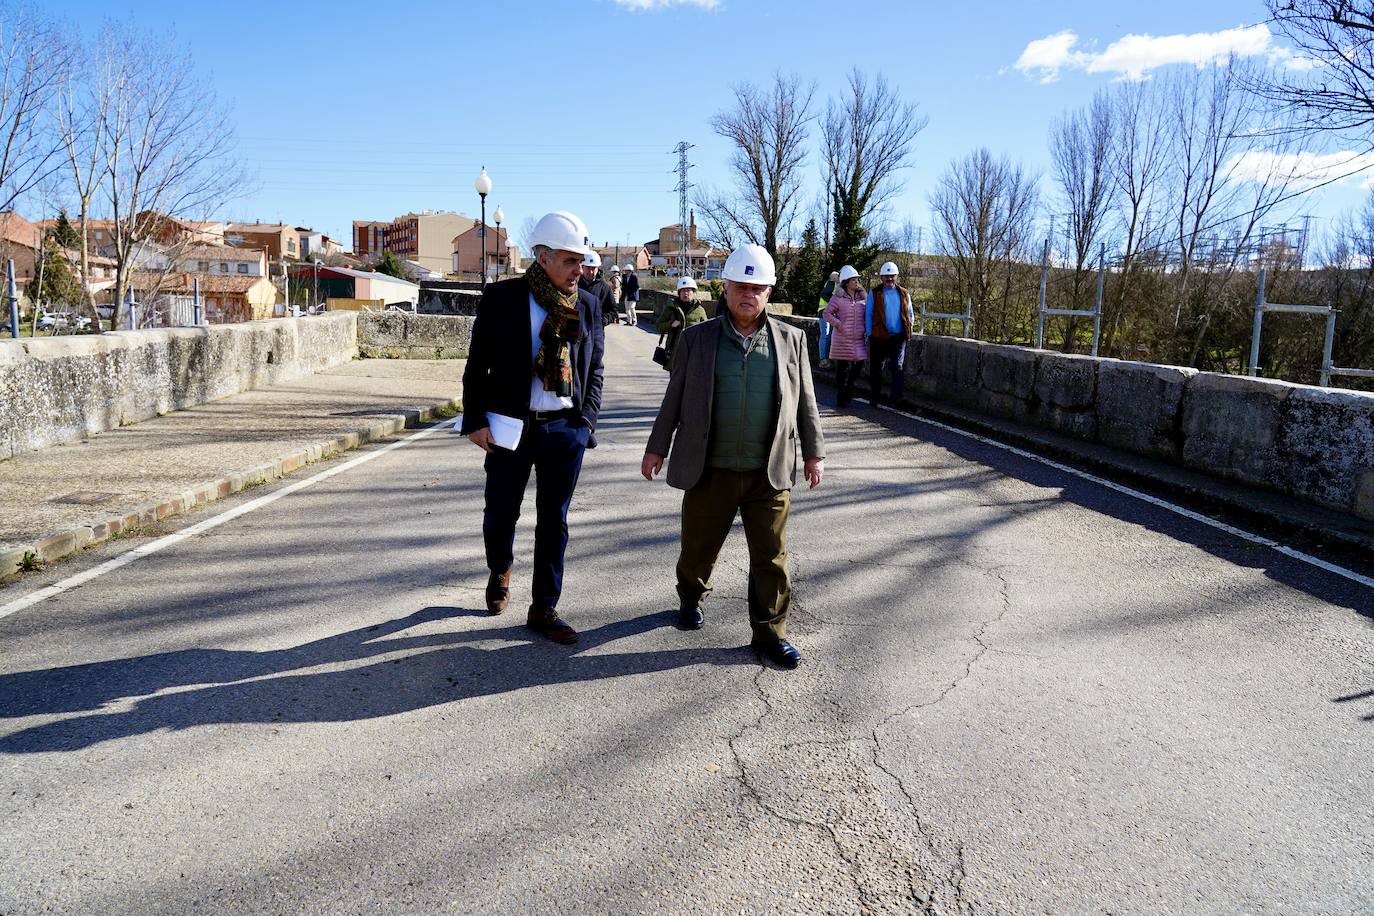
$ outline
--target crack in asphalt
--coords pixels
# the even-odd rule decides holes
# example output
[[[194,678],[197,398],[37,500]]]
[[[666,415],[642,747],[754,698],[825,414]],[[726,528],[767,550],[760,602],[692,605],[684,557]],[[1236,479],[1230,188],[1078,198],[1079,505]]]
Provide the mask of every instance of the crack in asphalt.
[[[762,731],[763,722],[773,713],[773,706],[760,680],[767,669],[761,665],[753,679],[755,689],[764,708],[754,722],[745,726],[727,740],[728,746],[734,759],[739,774],[736,778],[758,807],[770,816],[785,823],[824,831],[834,845],[837,852],[848,868],[850,877],[861,904],[869,905],[869,898],[860,876],[858,865],[846,851],[835,828],[827,823],[787,815],[766,801],[761,791],[751,781],[748,768],[736,744],[751,730]]]
[[[918,804],[902,778],[882,761],[883,750],[881,732],[887,725],[917,710],[937,705],[972,675],[973,668],[984,655],[993,651],[984,638],[989,628],[1002,620],[1011,610],[1010,586],[1000,567],[991,567],[984,570],[996,578],[1000,586],[1001,609],[998,614],[983,621],[971,638],[979,647],[966,661],[963,672],[949,683],[934,699],[911,705],[885,718],[872,729],[873,761],[876,767],[888,775],[906,799],[911,809],[917,831],[925,842],[930,853],[937,861],[944,857],[940,854],[933,835],[922,820]],[[960,913],[973,911],[973,904],[964,896],[967,871],[964,845],[960,843],[955,846],[955,859],[950,865],[947,880],[954,898],[954,904]],[[925,902],[927,912],[932,911],[933,900]]]

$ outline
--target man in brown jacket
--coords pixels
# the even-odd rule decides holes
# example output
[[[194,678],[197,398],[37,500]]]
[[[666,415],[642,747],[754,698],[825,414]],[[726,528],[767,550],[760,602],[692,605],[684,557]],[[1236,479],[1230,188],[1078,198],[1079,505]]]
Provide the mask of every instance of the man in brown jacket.
[[[796,668],[801,654],[786,638],[786,620],[791,598],[785,536],[799,443],[804,461],[804,475],[813,489],[822,482],[824,446],[804,333],[769,317],[764,309],[776,277],[773,260],[761,246],[746,245],[731,254],[724,267],[726,314],[685,330],[679,338],[671,376],[642,461],[641,474],[650,481],[661,471],[666,456],[670,455],[667,482],[683,491],[681,550],[676,570],[681,626],[695,630],[705,624],[701,604],[710,593],[713,569],[736,514],[742,516],[750,560],[748,604],[754,650],[783,668]]]

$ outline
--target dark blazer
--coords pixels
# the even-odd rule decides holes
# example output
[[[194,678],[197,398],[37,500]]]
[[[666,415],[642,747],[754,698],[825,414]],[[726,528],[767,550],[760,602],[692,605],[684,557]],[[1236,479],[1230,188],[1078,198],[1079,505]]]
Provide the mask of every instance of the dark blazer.
[[[682,333],[675,348],[673,366],[663,401],[649,436],[646,452],[669,456],[667,482],[674,487],[687,490],[696,485],[706,468],[714,391],[714,369],[717,349],[728,318],[717,318],[697,324]],[[791,489],[796,476],[798,445],[805,459],[824,458],[824,442],[812,380],[806,339],[802,330],[767,317],[765,327],[774,345],[776,378],[775,427],[766,468],[770,485],[779,490]]]
[[[622,301],[638,301],[640,297],[640,283],[636,274],[628,273],[622,279]]]
[[[600,307],[603,320],[607,318],[607,310],[614,311],[616,304],[613,300],[611,288],[608,282],[600,278],[593,282],[589,282],[583,277],[578,280],[579,288],[592,294],[597,300]]]
[[[486,413],[493,412],[517,418],[528,417],[532,367],[533,334],[529,310],[530,286],[524,276],[488,284],[479,304],[462,383],[463,416],[461,432],[466,435],[487,426]],[[600,410],[603,381],[604,330],[598,300],[585,290],[579,290],[579,309],[581,313],[581,338],[572,348],[573,372],[573,404],[587,425],[594,430]]]

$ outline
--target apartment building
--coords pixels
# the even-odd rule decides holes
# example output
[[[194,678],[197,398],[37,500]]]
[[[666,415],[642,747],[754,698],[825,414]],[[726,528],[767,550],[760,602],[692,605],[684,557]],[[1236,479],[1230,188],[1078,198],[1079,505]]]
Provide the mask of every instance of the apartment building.
[[[412,261],[429,270],[442,274],[451,270],[453,254],[453,239],[472,228],[478,222],[460,212],[427,210],[419,213],[407,213],[387,223],[372,221],[353,221],[354,253],[369,259],[380,257],[384,251],[390,251],[399,258]]]

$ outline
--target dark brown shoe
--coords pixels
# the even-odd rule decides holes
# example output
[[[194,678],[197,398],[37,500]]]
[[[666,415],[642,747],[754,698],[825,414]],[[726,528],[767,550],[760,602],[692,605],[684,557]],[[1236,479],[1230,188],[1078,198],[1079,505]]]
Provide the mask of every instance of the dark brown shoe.
[[[527,623],[528,628],[549,638],[556,643],[565,644],[572,644],[578,641],[579,635],[576,630],[561,619],[555,610],[548,609],[540,610],[530,608]]]
[[[501,614],[507,609],[509,602],[509,590],[511,571],[508,570],[501,574],[491,573],[485,591],[486,603],[488,612],[493,615]]]

